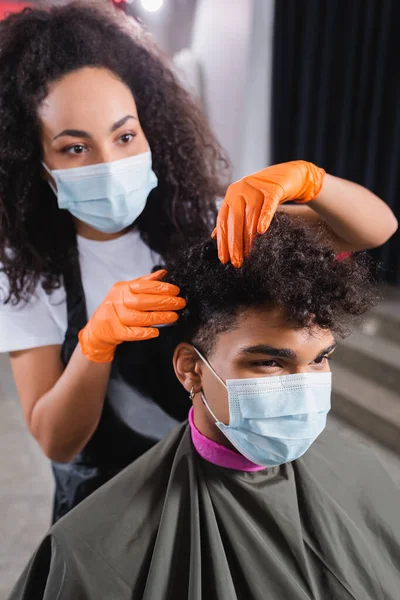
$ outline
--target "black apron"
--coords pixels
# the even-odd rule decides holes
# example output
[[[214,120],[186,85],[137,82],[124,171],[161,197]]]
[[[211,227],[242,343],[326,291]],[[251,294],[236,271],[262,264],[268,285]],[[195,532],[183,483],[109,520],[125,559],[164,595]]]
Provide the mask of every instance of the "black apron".
[[[190,403],[187,393],[177,380],[173,369],[172,358],[175,347],[179,341],[176,327],[161,327],[159,337],[151,340],[121,344],[117,348],[103,409],[97,429],[83,450],[69,463],[52,463],[56,486],[53,513],[53,522],[57,521],[75,506],[162,439],[179,423],[187,418]],[[78,342],[78,333],[87,323],[86,305],[79,267],[74,264],[73,275],[64,274],[64,281],[67,297],[68,326],[61,353],[63,364],[67,365]]]

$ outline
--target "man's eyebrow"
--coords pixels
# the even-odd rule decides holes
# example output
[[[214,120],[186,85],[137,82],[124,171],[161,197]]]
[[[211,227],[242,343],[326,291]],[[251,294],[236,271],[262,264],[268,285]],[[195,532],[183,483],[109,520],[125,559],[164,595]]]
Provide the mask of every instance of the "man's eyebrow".
[[[266,355],[284,358],[296,359],[297,355],[293,350],[286,348],[278,348],[267,345],[261,344],[256,346],[244,347],[239,349],[239,355],[265,354]]]
[[[337,342],[334,342],[333,344],[322,351],[318,354],[318,356],[313,360],[316,360],[330,353],[334,350],[335,350],[337,346]]]
[[[293,350],[286,348],[279,348],[267,345],[261,344],[256,346],[244,347],[239,350],[239,355],[243,355],[264,354],[270,356],[292,359],[293,360],[297,358],[297,354]],[[316,356],[314,360],[316,360],[330,353],[337,347],[337,343],[335,342],[323,350]]]
[[[117,130],[125,124],[128,120],[132,119],[137,120],[135,116],[131,115],[126,115],[126,116],[122,118],[113,124],[110,130],[110,132],[113,132]]]

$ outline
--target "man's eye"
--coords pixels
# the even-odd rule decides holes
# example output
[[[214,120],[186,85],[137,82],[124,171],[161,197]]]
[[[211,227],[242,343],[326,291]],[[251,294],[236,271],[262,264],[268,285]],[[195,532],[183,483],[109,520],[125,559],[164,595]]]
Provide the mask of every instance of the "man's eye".
[[[261,361],[256,361],[251,364],[254,366],[270,367],[273,368],[280,367],[280,365],[274,360],[263,360]]]
[[[327,361],[331,360],[331,356],[323,356],[316,359],[315,359],[314,363],[317,364],[322,364],[326,361]]]

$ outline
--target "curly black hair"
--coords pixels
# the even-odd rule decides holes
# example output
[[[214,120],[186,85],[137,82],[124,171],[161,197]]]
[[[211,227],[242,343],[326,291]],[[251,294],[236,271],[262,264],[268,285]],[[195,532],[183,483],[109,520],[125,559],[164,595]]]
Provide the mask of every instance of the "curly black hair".
[[[160,184],[151,194],[144,211],[136,223],[145,242],[165,259],[188,241],[197,242],[210,233],[216,217],[215,198],[224,194],[228,163],[194,99],[181,86],[161,53],[144,33],[137,35],[121,12],[91,5],[87,2],[74,2],[65,6],[42,9],[27,9],[0,22],[0,262],[9,282],[9,293],[5,300],[16,303],[30,295],[39,281],[48,293],[60,286],[61,276],[68,272],[77,257],[75,233],[71,214],[59,210],[53,194],[41,176],[42,153],[37,112],[52,82],[77,69],[89,66],[106,68],[118,76],[131,90],[135,98],[142,127],[151,147],[154,168]]]
[[[249,307],[282,308],[288,320],[294,327],[310,329],[315,326],[330,330],[341,338],[350,332],[352,321],[379,302],[380,297],[373,279],[366,255],[338,260],[334,248],[320,241],[320,232],[307,226],[304,221],[277,212],[267,233],[257,237],[251,251],[240,269],[234,268],[230,263],[223,265],[218,259],[216,241],[208,239],[188,250],[167,264],[168,273],[165,279],[181,288],[181,294],[187,299],[187,306],[182,312],[177,325],[182,328],[180,339],[194,344],[206,355],[212,353],[216,335],[234,328],[238,315]]]

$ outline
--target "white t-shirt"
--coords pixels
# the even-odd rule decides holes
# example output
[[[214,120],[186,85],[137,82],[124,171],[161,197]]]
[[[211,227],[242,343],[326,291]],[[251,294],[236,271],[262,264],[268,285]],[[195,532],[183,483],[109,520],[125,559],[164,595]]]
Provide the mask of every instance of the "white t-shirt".
[[[159,257],[142,241],[138,232],[134,230],[116,239],[102,242],[90,240],[79,236],[77,238],[83,287],[85,295],[88,315],[90,317],[116,282],[132,280],[151,272],[155,264],[159,263]],[[8,285],[6,276],[0,273],[0,352],[7,352],[63,343],[67,327],[66,290],[62,287],[47,295],[40,285],[28,303],[21,302],[16,307],[9,303],[4,306],[3,301]]]

